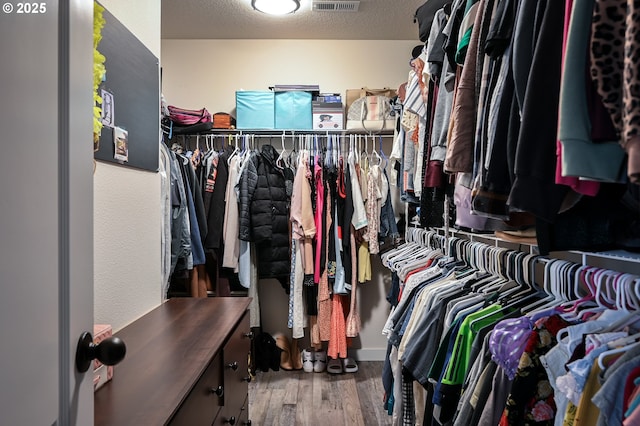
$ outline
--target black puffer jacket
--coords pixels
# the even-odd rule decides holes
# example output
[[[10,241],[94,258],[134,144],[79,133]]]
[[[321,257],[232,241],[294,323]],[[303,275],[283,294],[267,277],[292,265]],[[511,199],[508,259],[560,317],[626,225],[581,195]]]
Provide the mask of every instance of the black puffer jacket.
[[[289,276],[290,266],[289,231],[289,209],[290,201],[286,191],[284,174],[275,164],[279,154],[272,145],[263,145],[259,154],[252,154],[243,172],[240,182],[240,203],[239,207],[240,221],[239,238],[242,240],[256,242],[256,248],[259,278],[276,278],[285,279]]]

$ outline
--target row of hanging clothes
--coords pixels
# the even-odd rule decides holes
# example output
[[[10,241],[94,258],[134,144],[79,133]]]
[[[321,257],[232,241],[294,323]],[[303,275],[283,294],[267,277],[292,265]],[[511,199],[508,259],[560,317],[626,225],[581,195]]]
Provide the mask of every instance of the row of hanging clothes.
[[[260,327],[259,279],[274,279],[279,281],[289,302],[288,326],[296,339],[304,336],[307,328],[313,347],[329,342],[329,357],[346,358],[347,338],[358,336],[360,325],[356,295],[357,284],[371,281],[371,257],[395,245],[400,238],[392,205],[386,168],[388,161],[382,149],[382,136],[325,134],[293,135],[223,135],[177,136],[163,145],[171,181],[170,234],[167,238],[171,246],[170,276],[187,279],[191,296],[204,297],[211,291],[220,296],[228,295],[234,284],[246,289],[252,298],[251,327]],[[271,142],[280,138],[279,152]],[[269,143],[259,144],[265,138]]]
[[[392,307],[382,333],[388,338],[388,349],[383,370],[386,409],[396,425],[637,425],[640,415],[640,276],[633,275],[488,245],[417,228],[410,228],[405,243],[383,254],[382,262],[392,273],[392,285],[387,298]]]
[[[636,108],[640,95],[636,82],[637,54],[640,49],[636,2],[596,0],[581,1],[565,0],[542,2],[535,0],[433,0],[442,6],[434,15],[427,43],[413,50],[408,79],[399,92],[402,108],[391,158],[401,171],[397,178],[404,200],[419,207],[420,226],[442,226],[443,211],[447,210],[458,228],[485,232],[506,231],[518,237],[537,238],[541,253],[560,250],[603,250],[617,248],[640,251],[640,149],[640,121]]]

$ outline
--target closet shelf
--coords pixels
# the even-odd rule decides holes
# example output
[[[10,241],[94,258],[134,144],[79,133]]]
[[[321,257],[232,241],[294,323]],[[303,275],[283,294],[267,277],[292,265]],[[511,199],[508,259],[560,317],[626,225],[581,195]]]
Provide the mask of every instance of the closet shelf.
[[[555,251],[550,253],[547,257],[555,259],[561,259],[584,265],[619,271],[620,272],[640,275],[640,253],[629,252],[624,250],[619,250],[591,252],[571,250],[569,251]],[[536,254],[540,254],[537,245],[509,241],[499,238],[492,234],[479,234],[452,229],[449,229],[449,235],[454,236],[476,242],[482,242],[492,246],[521,251]],[[445,228],[432,228],[441,235],[445,235]]]
[[[636,275],[640,275],[640,253],[635,253],[622,250],[611,250],[613,251],[591,252],[577,251],[555,252],[550,253],[549,257],[559,258],[586,265],[603,268]]]
[[[449,228],[449,236],[453,236],[465,239],[474,242],[481,242],[491,246],[531,253],[532,254],[539,254],[538,246],[535,244],[531,244],[524,242],[509,241],[498,237],[493,234],[482,234],[463,231],[452,228]],[[440,227],[432,229],[440,235],[445,235],[446,233],[445,228]]]
[[[194,133],[181,133],[176,135],[184,136],[205,135],[223,136],[232,135],[254,135],[260,137],[291,137],[299,135],[350,135],[366,135],[388,137],[392,137],[394,133],[393,129],[388,130],[384,130],[380,132],[368,132],[356,130],[314,130],[292,129],[211,129],[206,131]]]

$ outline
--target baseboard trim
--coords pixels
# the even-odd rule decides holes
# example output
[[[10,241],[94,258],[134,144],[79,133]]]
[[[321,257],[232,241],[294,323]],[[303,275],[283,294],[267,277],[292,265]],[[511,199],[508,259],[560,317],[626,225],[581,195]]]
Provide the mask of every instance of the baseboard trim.
[[[386,356],[386,348],[368,348],[364,349],[355,349],[354,354],[357,360],[362,361],[384,361]]]

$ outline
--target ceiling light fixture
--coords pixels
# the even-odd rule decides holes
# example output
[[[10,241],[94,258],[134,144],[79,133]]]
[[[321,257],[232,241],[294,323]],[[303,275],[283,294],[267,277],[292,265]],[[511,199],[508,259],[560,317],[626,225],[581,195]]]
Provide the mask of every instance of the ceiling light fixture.
[[[300,0],[252,0],[251,4],[254,9],[259,11],[265,13],[273,15],[283,15],[295,12],[300,8]]]

